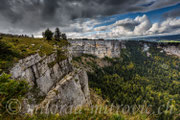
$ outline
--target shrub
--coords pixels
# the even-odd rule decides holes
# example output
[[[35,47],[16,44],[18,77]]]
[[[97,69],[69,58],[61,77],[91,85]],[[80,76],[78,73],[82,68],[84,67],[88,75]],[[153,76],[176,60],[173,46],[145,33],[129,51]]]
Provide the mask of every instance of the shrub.
[[[63,49],[58,49],[57,52],[57,56],[56,61],[59,62],[64,60],[67,59],[66,52],[66,51],[61,50]]]
[[[1,104],[0,109],[0,113],[4,113],[6,110],[6,105],[8,101],[12,99],[16,99],[21,100],[23,96],[27,93],[29,87],[26,81],[20,80],[14,80],[9,78],[12,76],[4,73],[0,76],[0,106]]]

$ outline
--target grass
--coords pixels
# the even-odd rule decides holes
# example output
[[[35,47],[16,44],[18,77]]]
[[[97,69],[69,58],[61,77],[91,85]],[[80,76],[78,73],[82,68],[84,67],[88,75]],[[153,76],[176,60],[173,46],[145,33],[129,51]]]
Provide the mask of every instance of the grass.
[[[158,42],[167,43],[180,43],[180,41],[172,40],[162,40]]]
[[[0,73],[2,73],[2,71],[7,72],[9,68],[11,68],[15,62],[16,63],[19,60],[28,56],[32,55],[36,53],[39,53],[40,56],[44,56],[47,55],[47,56],[58,50],[58,51],[62,51],[64,49],[61,49],[65,46],[69,45],[69,43],[65,40],[58,41],[58,42],[54,40],[48,41],[43,38],[32,38],[26,37],[8,36],[3,36],[0,40],[0,52],[1,50],[0,59]],[[67,58],[62,53],[64,52],[60,52],[61,54],[58,54],[58,58],[63,58],[63,59]]]

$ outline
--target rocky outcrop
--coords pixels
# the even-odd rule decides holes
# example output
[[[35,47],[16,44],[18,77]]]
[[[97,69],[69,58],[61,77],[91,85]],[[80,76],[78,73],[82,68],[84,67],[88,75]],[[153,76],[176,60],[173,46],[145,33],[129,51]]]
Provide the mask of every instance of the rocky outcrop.
[[[180,57],[180,47],[174,46],[166,46],[168,47],[163,47],[163,50],[169,55],[174,55]]]
[[[71,112],[67,110],[71,110],[73,108],[77,108],[78,106],[87,105],[90,103],[90,97],[88,85],[88,78],[86,72],[82,70],[76,70],[78,71],[74,71],[69,74],[56,84],[56,85],[53,89],[49,91],[46,97],[40,105],[36,107],[36,111],[39,111],[44,112],[47,114],[51,113],[56,114],[54,113],[59,113],[61,114]]]
[[[67,74],[73,70],[71,63],[71,57],[63,61],[57,62],[56,61],[56,54],[53,54],[49,56],[46,56],[42,57],[38,55],[40,54],[36,54],[28,57],[19,61],[10,71],[11,74],[14,79],[25,79],[30,83],[31,87],[37,86],[42,92],[46,94],[56,82],[60,79],[61,79]]]
[[[77,70],[73,69],[73,67],[71,63],[72,58],[70,56],[66,59],[62,61],[57,61],[57,55],[54,53],[49,56],[45,56],[43,57],[39,56],[39,54],[32,55],[19,61],[10,71],[11,75],[12,73],[12,78],[17,79],[24,79],[28,81],[31,86],[31,91],[33,91],[34,92],[30,92],[26,95],[28,100],[24,102],[23,111],[25,113],[31,113],[38,108],[42,108],[45,103],[48,103],[48,111],[53,106],[57,106],[62,109],[62,106],[66,106],[66,108],[70,107],[71,106],[75,107],[84,105],[90,103],[88,81],[87,73],[85,71],[81,70]],[[43,99],[37,102],[35,102],[37,99],[42,98],[43,96]],[[31,100],[31,103],[28,101]],[[63,110],[65,109],[64,107]],[[56,111],[59,112],[61,111]]]
[[[122,48],[124,48],[124,46],[122,42],[115,40],[69,40],[69,41],[71,44],[72,45],[71,50],[72,55],[77,56],[81,55],[82,54],[89,54],[94,55],[100,58],[104,58],[105,56],[113,58],[111,57],[119,57],[121,49]]]

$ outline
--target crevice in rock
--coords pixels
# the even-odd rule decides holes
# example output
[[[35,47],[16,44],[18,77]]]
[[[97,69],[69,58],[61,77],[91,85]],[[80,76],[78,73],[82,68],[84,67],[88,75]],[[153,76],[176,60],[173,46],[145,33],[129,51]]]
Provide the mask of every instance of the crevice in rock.
[[[34,70],[32,65],[31,67],[30,67],[33,74],[34,80],[33,80],[35,88],[36,87],[39,85],[37,85],[37,81],[35,80],[37,80],[35,71]]]
[[[35,65],[37,72],[37,73],[40,78],[40,74],[37,66],[38,63],[35,64]],[[37,79],[38,79],[38,78],[37,77]]]

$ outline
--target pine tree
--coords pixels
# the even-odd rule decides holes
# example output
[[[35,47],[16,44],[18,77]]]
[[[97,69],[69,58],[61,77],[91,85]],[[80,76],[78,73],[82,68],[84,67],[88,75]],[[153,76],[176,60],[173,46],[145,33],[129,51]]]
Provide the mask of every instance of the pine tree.
[[[46,38],[46,40],[52,40],[53,34],[53,33],[50,29],[49,31],[49,27],[44,33],[44,38]]]
[[[65,40],[67,40],[67,37],[65,33],[62,34],[62,39]]]
[[[56,28],[54,35],[54,37],[56,41],[60,41],[61,36],[61,32],[60,32],[59,28]]]

